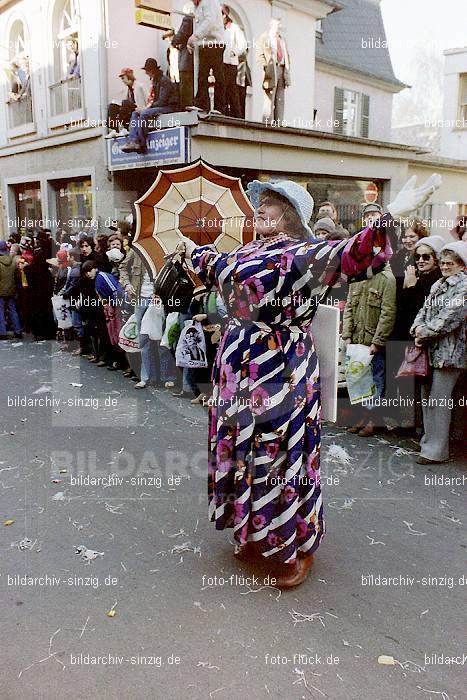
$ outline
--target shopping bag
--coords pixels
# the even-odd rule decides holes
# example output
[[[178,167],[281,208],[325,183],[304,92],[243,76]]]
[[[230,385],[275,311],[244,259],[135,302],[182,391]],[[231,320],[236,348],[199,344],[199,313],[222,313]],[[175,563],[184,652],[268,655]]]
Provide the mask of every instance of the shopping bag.
[[[175,348],[177,344],[180,333],[179,316],[179,312],[170,312],[166,318],[165,325],[165,329],[162,338],[161,342],[161,346],[168,348],[169,350]]]
[[[427,351],[425,347],[418,347],[413,344],[411,344],[405,348],[405,357],[397,373],[396,378],[411,376],[418,376],[425,377],[429,375],[429,363]]]
[[[176,349],[176,364],[178,367],[191,368],[207,368],[206,345],[203,330],[201,323],[188,320],[181,332]]]
[[[128,353],[140,352],[138,328],[135,314],[132,314],[128,320],[121,329],[119,335],[119,339],[118,346]]]
[[[70,307],[68,301],[63,299],[63,297],[59,295],[53,295],[52,300],[53,312],[59,329],[67,329],[73,327]]]
[[[152,303],[147,309],[143,317],[140,331],[141,335],[147,335],[150,340],[161,341],[164,329],[164,318],[165,316],[164,311],[161,305]]]
[[[370,347],[359,344],[349,344],[346,351],[345,366],[346,383],[351,405],[365,401],[375,396],[376,392],[371,363],[373,356],[369,353]]]

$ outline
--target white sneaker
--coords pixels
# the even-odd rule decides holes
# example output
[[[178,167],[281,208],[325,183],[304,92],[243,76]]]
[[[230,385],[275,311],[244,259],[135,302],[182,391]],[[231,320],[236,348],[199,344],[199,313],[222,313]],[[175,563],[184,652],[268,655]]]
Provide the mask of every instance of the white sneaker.
[[[117,137],[118,135],[116,131],[117,130],[113,130],[108,133],[108,134],[103,137],[106,139],[112,139]]]
[[[212,109],[214,110],[210,110],[209,114],[216,115],[222,115],[222,112],[216,109]]]
[[[186,107],[186,111],[192,111],[199,112],[203,112],[204,110],[198,107],[193,105],[194,106],[188,106]]]
[[[137,389],[142,389],[146,388],[147,384],[147,383],[143,381],[138,381],[140,382],[136,383],[134,388]]]

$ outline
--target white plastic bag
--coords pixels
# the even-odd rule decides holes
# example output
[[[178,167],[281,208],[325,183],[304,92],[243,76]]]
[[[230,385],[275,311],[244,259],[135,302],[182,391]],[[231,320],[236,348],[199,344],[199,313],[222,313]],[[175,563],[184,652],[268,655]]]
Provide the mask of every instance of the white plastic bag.
[[[142,320],[140,332],[141,335],[148,335],[150,340],[159,341],[162,339],[164,327],[164,316],[165,318],[163,307],[157,304],[150,304],[145,313]]]
[[[165,347],[170,350],[176,346],[178,340],[179,334],[179,312],[170,312],[167,316],[165,323],[165,329],[162,338],[161,342],[161,346]]]
[[[133,313],[121,329],[119,335],[119,347],[123,349],[125,352],[130,353],[140,352],[139,337],[135,314]]]
[[[375,396],[376,392],[371,363],[373,358],[369,351],[370,347],[360,344],[349,344],[346,349],[345,366],[346,383],[351,405],[356,404]]]
[[[201,323],[188,320],[182,329],[176,350],[176,364],[179,367],[194,368],[207,368],[206,345],[203,330]]]
[[[73,327],[70,307],[68,301],[63,299],[62,295],[57,295],[52,297],[52,303],[54,316],[56,320],[59,329],[67,329]]]

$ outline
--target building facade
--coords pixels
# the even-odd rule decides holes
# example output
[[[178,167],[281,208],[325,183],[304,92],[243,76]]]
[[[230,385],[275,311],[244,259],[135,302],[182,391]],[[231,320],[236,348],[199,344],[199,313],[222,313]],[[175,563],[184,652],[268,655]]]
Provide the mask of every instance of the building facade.
[[[445,182],[426,214],[435,220],[432,230],[448,229],[452,213],[449,203],[467,191],[466,162],[434,158],[421,150],[389,142],[392,95],[403,86],[394,76],[388,53],[362,65],[364,47],[355,66],[350,59],[358,47],[358,33],[339,55],[334,49],[338,16],[347,23],[362,2],[321,0],[232,0],[229,4],[248,41],[252,84],[247,94],[246,120],[210,116],[202,121],[194,114],[182,113],[165,116],[161,130],[151,135],[149,153],[143,157],[121,153],[122,139],[104,140],[107,105],[122,85],[118,76],[122,67],[133,67],[139,81],[148,83],[141,66],[152,55],[165,67],[167,45],[158,29],[136,24],[134,0],[0,0],[0,58],[3,68],[0,89],[0,165],[3,236],[41,224],[53,230],[77,230],[90,220],[103,229],[112,221],[131,213],[134,201],[153,183],[159,168],[179,165],[201,157],[248,182],[254,178],[264,179],[290,177],[307,186],[317,202],[328,199],[336,202],[343,225],[357,230],[369,183],[377,185],[378,201],[385,204],[413,172],[423,176],[439,169]],[[270,127],[261,122],[263,105],[262,70],[255,58],[256,39],[266,30],[272,17],[280,17],[290,53],[292,84],[286,91],[284,123]],[[184,0],[173,0],[172,24],[178,29]],[[378,10],[372,17],[373,35],[381,29],[378,3],[366,1]],[[368,39],[368,26],[363,26],[360,41]]]

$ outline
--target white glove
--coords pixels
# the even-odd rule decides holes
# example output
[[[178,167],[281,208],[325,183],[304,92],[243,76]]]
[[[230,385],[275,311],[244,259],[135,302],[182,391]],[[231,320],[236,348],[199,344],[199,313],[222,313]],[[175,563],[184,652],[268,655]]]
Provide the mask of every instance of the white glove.
[[[397,195],[393,202],[390,203],[387,208],[393,217],[401,217],[406,216],[426,203],[430,197],[440,186],[442,182],[441,176],[435,173],[430,176],[421,186],[416,187],[417,176],[412,176],[406,183]]]
[[[185,253],[190,258],[197,246],[191,239],[181,234],[178,234],[180,241],[175,250],[175,251],[181,253]]]

